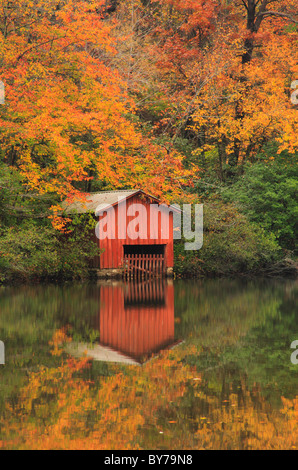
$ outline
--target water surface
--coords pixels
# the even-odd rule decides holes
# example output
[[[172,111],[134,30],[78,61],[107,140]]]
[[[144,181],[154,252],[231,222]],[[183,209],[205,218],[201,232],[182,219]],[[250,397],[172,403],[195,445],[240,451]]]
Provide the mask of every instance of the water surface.
[[[284,399],[293,400],[297,396],[298,367],[291,363],[291,343],[298,338],[297,281],[239,280],[190,281],[125,283],[120,282],[6,287],[0,289],[0,340],[5,342],[6,364],[0,367],[0,410],[3,416],[2,427],[17,419],[6,411],[8,406],[19,401],[22,387],[27,385],[30,374],[38,374],[41,366],[53,369],[61,367],[61,357],[51,355],[49,342],[57,330],[67,327],[67,333],[82,354],[88,349],[89,355],[95,357],[87,376],[98,390],[112,377],[122,377],[123,384],[128,375],[131,380],[122,393],[141,397],[138,412],[144,415],[150,400],[152,411],[136,428],[135,437],[131,432],[129,445],[160,449],[209,447],[248,448],[250,435],[242,430],[255,425],[245,414],[253,415],[259,426],[264,426],[269,415],[272,419],[284,408]],[[167,382],[153,407],[149,388],[159,387],[163,380]],[[51,401],[61,392],[58,380],[55,393],[51,395]],[[233,436],[228,442],[231,431],[224,431],[234,421]],[[162,370],[158,385],[154,370]],[[89,424],[84,421],[86,436],[90,433]],[[118,445],[126,449],[127,443],[120,440]],[[43,420],[51,419],[47,410]],[[271,443],[278,435],[277,431],[271,438]]]

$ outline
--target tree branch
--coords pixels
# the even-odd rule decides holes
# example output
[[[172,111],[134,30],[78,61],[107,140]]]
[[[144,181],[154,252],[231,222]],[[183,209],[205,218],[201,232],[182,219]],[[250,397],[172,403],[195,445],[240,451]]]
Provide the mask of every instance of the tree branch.
[[[248,6],[244,0],[241,0],[242,3],[248,12]]]
[[[267,11],[263,12],[260,12],[258,15],[258,17],[263,16],[261,17],[266,17],[273,16],[282,17],[287,19],[294,23],[298,24],[298,20],[297,20],[294,18],[289,14],[280,12],[272,11]]]
[[[44,42],[40,43],[35,46],[33,46],[27,49],[23,52],[17,57],[16,61],[18,61],[24,57],[24,55],[32,50],[36,49],[44,45],[48,44],[57,40],[65,38],[66,36],[62,37],[51,38],[51,39]]]

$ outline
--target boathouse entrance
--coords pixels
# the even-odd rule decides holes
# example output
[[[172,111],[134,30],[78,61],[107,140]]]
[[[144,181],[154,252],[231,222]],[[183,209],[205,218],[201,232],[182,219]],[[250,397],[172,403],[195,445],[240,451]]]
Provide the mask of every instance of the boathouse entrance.
[[[166,251],[166,245],[162,244],[158,244],[154,245],[123,245],[124,250],[123,275],[125,279],[135,278],[138,279],[142,279],[154,277],[162,277],[166,276],[166,259],[165,255]]]

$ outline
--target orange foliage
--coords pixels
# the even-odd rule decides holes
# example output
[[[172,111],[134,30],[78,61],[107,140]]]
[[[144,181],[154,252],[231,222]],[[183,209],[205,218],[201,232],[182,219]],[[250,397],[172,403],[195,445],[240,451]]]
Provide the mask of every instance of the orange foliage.
[[[17,0],[13,3],[0,0],[0,21],[4,26],[0,31],[0,50],[2,58],[0,74],[6,85],[6,104],[0,111],[1,147],[6,156],[4,162],[18,166],[28,190],[35,190],[41,193],[57,193],[62,197],[73,194],[78,183],[92,179],[94,172],[99,180],[109,188],[119,188],[132,185],[154,193],[158,196],[179,191],[179,184],[187,183],[191,173],[183,168],[183,157],[174,151],[168,152],[141,132],[135,118],[135,104],[128,92],[126,82],[115,68],[109,65],[116,54],[114,33],[115,25],[104,22],[100,9],[105,2],[91,0],[62,2],[56,9],[56,3],[43,0],[36,2]]]
[[[173,133],[173,139],[186,132],[198,140],[198,147],[194,152],[194,156],[209,151],[219,154],[221,164],[238,164],[254,156],[266,141],[277,139],[281,149],[295,152],[298,148],[297,132],[298,120],[297,107],[293,106],[290,99],[290,83],[297,78],[298,51],[297,44],[297,18],[296,1],[273,0],[228,2],[215,2],[211,0],[159,0],[161,11],[156,14],[156,28],[153,32],[151,47],[159,72],[159,91],[164,94],[168,104],[167,114],[157,124],[159,132],[166,130]]]

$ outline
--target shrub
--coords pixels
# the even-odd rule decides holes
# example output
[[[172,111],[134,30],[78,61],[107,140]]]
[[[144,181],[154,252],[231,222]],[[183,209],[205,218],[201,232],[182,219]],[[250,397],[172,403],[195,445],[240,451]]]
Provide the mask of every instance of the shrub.
[[[66,278],[78,278],[86,276],[88,268],[88,259],[98,253],[98,250],[95,243],[90,240],[90,232],[93,221],[86,222],[75,218],[68,227],[69,231],[67,235],[58,233],[50,226],[37,226],[31,222],[27,222],[20,226],[0,229],[0,282],[16,279],[23,280],[35,279]]]
[[[273,234],[267,232],[262,228],[248,220],[244,215],[239,213],[234,205],[230,204],[224,205],[222,202],[218,201],[204,205],[204,243],[202,249],[197,252],[184,250],[184,245],[183,241],[175,242],[175,271],[176,275],[194,276],[198,274],[207,275],[230,275],[243,272],[244,273],[258,271],[275,261],[281,256],[281,250],[278,245]]]

